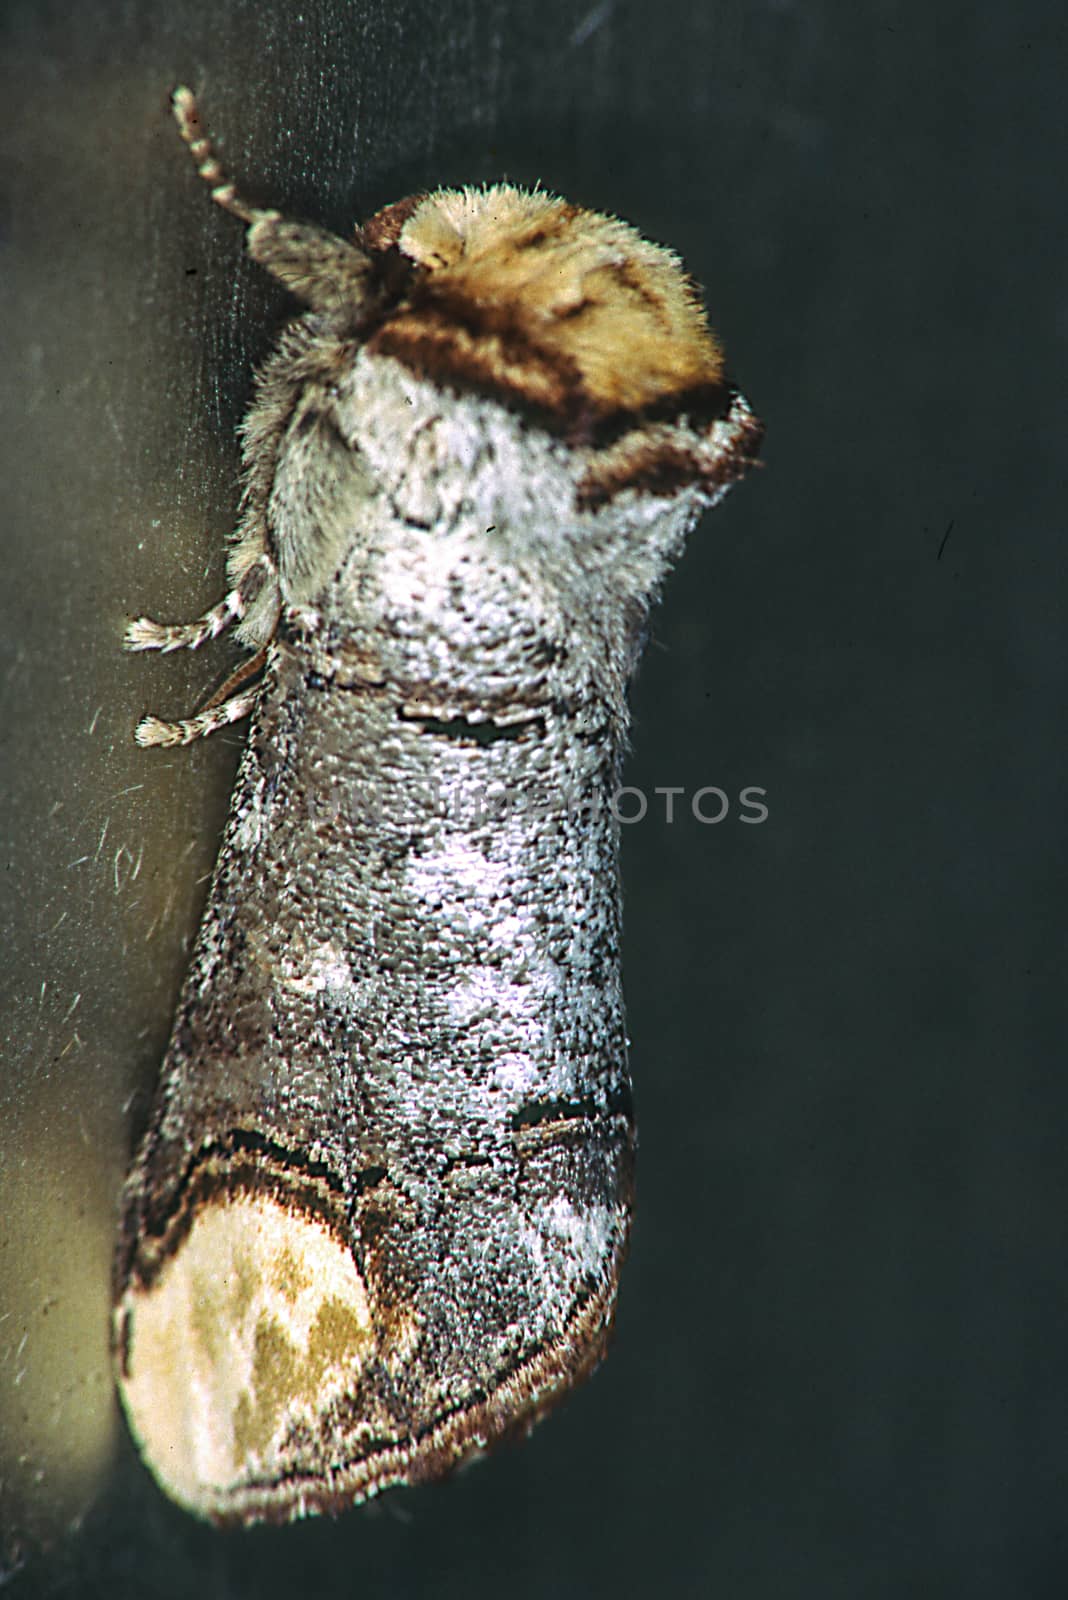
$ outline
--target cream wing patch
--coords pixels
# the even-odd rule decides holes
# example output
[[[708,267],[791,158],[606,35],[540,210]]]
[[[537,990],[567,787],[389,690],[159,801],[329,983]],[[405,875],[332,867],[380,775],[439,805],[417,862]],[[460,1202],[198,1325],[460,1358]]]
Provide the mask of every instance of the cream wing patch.
[[[264,1196],[236,1195],[202,1204],[184,1241],[150,1286],[129,1285],[120,1305],[120,1318],[125,1314],[127,1357],[122,1393],[130,1424],[158,1481],[177,1501],[201,1513],[217,1510],[231,1492],[252,1481],[276,1477],[283,1466],[295,1464],[284,1446],[296,1424],[318,1435],[317,1416],[339,1393],[354,1386],[373,1341],[367,1293],[351,1254],[324,1222],[295,1212]]]

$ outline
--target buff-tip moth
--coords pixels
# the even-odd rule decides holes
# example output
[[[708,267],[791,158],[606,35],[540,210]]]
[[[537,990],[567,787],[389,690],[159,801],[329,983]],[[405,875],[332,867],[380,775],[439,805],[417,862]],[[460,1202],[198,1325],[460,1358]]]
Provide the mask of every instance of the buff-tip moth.
[[[186,88],[173,96],[178,127],[217,203],[246,224],[248,252],[304,305],[262,371],[243,432],[245,491],[224,600],[192,625],[130,624],[131,650],[194,648],[231,627],[251,661],[202,711],[182,722],[142,721],[142,745],[184,744],[251,713],[253,719],[203,920],[147,1129],[125,1188],[115,1276],[115,1344],[120,1396],[146,1463],[178,1503],[221,1524],[280,1521],[357,1502],[391,1485],[427,1480],[535,1421],[602,1358],[611,1323],[631,1212],[634,1137],[621,989],[617,822],[610,804],[627,730],[626,693],[651,603],[694,522],[753,464],[762,429],[726,372],[697,294],[676,257],[616,219],[508,185],[416,195],[382,210],[347,240],[248,203],[224,174]]]

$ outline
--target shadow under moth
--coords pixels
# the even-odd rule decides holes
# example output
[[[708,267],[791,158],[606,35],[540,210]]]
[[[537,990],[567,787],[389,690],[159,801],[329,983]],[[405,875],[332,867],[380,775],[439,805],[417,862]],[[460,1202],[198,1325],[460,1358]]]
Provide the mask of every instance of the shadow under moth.
[[[621,989],[616,789],[627,726],[626,694],[652,600],[696,518],[753,464],[762,429],[725,370],[701,304],[678,259],[618,220],[506,185],[417,195],[385,208],[347,239],[247,203],[224,174],[186,88],[173,96],[178,126],[217,204],[246,223],[248,252],[304,305],[262,370],[243,430],[244,498],[228,561],[229,593],[191,625],[130,624],[131,650],[193,648],[231,627],[251,658],[212,702],[186,721],[143,720],[142,745],[183,744],[252,713],[217,867],[146,1130],[125,1187],[115,1271],[114,1340],[120,1397],[146,1463],[176,1502],[222,1525],[286,1520],[359,1502],[389,1486],[433,1479],[507,1435],[524,1432],[600,1360],[609,1334],[631,1210],[634,1137]]]

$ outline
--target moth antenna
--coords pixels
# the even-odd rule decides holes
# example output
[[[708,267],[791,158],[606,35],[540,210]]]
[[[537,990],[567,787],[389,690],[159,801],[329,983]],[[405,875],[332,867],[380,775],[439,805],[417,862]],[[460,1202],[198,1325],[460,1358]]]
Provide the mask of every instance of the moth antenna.
[[[260,220],[277,217],[278,213],[256,206],[242,195],[219,159],[214,144],[203,123],[195,95],[186,85],[175,87],[172,96],[172,107],[181,137],[192,155],[199,177],[210,186],[213,201],[223,209],[250,225]]]

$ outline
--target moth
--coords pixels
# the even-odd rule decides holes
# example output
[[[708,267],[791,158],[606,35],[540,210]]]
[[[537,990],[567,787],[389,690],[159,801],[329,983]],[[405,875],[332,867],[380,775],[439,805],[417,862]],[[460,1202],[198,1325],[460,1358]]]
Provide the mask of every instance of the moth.
[[[192,624],[131,623],[132,650],[194,648],[231,628],[250,658],[225,691],[186,721],[140,723],[142,745],[183,744],[252,714],[228,823],[146,1131],[125,1186],[115,1269],[114,1342],[119,1394],[146,1464],[177,1503],[221,1525],[279,1521],[354,1504],[392,1485],[426,1481],[532,1424],[600,1361],[609,1335],[631,1213],[635,1138],[621,987],[617,818],[611,803],[627,732],[627,692],[652,602],[689,529],[754,462],[762,428],[726,371],[697,293],[676,257],[616,219],[507,185],[419,194],[381,210],[347,239],[250,204],[225,175],[187,88],[173,95],[178,127],[218,205],[247,225],[247,251],[303,305],[262,370],[243,430],[244,492],[223,601]]]

